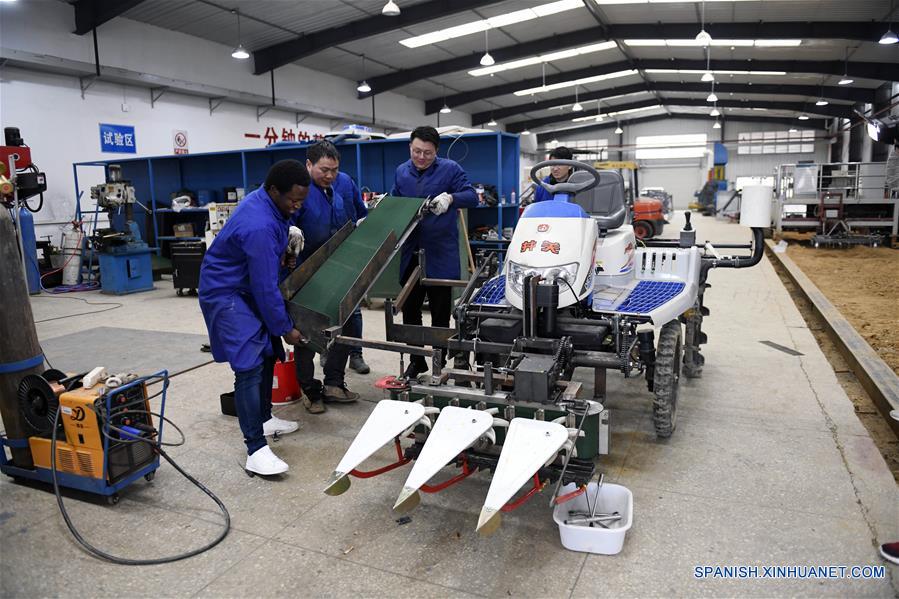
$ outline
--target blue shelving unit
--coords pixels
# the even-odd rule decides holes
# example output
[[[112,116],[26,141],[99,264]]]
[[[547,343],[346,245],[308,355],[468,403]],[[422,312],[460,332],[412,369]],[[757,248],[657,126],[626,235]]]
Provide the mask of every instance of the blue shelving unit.
[[[269,168],[280,159],[295,159],[305,162],[308,143],[279,144],[259,149],[197,154],[157,156],[141,158],[120,158],[104,161],[79,162],[74,164],[78,219],[82,216],[78,182],[79,168],[102,167],[107,170],[110,164],[121,164],[124,178],[133,182],[138,201],[150,208],[152,219],[139,207],[134,208],[135,219],[148,242],[161,254],[164,241],[193,239],[171,236],[167,222],[175,213],[171,210],[170,197],[181,190],[211,190],[217,194],[216,201],[223,201],[222,190],[227,187],[242,187],[248,193],[262,184]],[[518,192],[519,160],[519,140],[517,135],[496,132],[442,138],[439,156],[452,158],[462,165],[472,182],[494,185],[500,197],[509,201],[513,192]],[[389,139],[337,144],[341,154],[341,170],[353,176],[359,185],[376,192],[387,192],[393,186],[395,167],[409,158],[408,139]],[[503,228],[514,227],[518,217],[518,206],[506,205],[488,209],[484,207],[468,211],[469,232],[479,226],[496,226],[501,235]],[[177,213],[177,218],[186,222],[205,223],[204,215],[209,214],[202,208],[188,208]]]

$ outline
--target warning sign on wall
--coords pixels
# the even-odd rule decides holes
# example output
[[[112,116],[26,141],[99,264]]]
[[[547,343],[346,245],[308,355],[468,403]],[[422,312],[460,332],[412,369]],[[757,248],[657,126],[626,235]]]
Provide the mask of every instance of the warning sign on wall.
[[[188,135],[186,130],[173,130],[173,144],[174,154],[189,154],[188,141]]]

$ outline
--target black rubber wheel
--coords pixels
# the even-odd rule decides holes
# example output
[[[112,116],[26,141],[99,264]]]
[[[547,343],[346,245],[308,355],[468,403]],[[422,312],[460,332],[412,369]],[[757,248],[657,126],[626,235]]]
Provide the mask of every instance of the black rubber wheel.
[[[677,404],[682,360],[682,334],[680,322],[674,320],[664,325],[660,331],[656,356],[654,379],[653,422],[658,438],[667,438],[671,436],[676,427]]]
[[[193,288],[189,290],[189,295],[194,297],[198,295],[197,290]]]
[[[152,482],[155,478],[156,473],[154,470],[153,472],[147,473],[144,477],[147,482]]]
[[[106,496],[106,501],[108,505],[117,505],[119,502],[120,496],[116,493],[114,493],[114,494]]]
[[[641,220],[633,223],[634,231],[636,238],[640,240],[651,238],[653,236],[654,230],[652,225],[650,222]]]
[[[182,297],[184,296],[184,292],[182,288],[181,290],[180,288],[176,290],[176,293],[178,297]]]

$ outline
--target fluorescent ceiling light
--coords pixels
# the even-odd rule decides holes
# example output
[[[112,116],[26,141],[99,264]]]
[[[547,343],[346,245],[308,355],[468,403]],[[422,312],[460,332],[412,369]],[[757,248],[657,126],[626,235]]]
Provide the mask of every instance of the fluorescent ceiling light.
[[[803,40],[799,39],[714,39],[708,45],[694,39],[628,39],[623,41],[627,46],[638,47],[703,47],[707,45],[726,47],[795,47],[800,46]]]
[[[612,99],[623,98],[630,98],[636,96],[645,96],[652,95],[653,92],[647,91],[641,91],[637,92],[633,92],[625,94],[620,94],[609,96],[603,96],[602,100],[607,101]],[[566,104],[560,104],[548,108],[545,110],[562,110],[566,109],[570,105]]]
[[[572,49],[544,54],[527,58],[503,63],[485,68],[475,69],[467,72],[469,75],[477,77],[520,68],[537,64],[570,58],[581,55],[593,53],[616,48],[617,44],[614,42],[603,42]]]
[[[624,77],[637,74],[637,70],[626,70],[600,75],[562,82],[549,85],[525,89],[514,92],[514,95],[519,96],[530,95],[579,85],[583,85],[616,78]]]
[[[367,81],[363,80],[356,88],[358,92],[363,93],[367,93],[371,91],[371,88]]]
[[[810,117],[807,115],[803,113],[804,114],[800,114],[798,117],[799,120],[809,120]]]
[[[495,28],[507,26],[558,13],[584,7],[582,0],[559,0],[534,7],[503,14],[493,17],[439,30],[429,33],[401,40],[399,43],[409,48],[415,48],[473,34]]]
[[[399,7],[393,0],[389,0],[382,9],[381,14],[385,16],[399,16],[401,12]]]
[[[601,115],[591,115],[572,119],[572,122],[600,121],[605,117],[612,117],[662,108],[662,105],[652,105],[654,106],[643,107],[624,110],[607,112]]]
[[[779,71],[759,71],[737,70],[713,70],[712,73],[718,75],[725,75],[729,74],[736,75],[775,76],[784,76],[787,72]],[[670,74],[704,74],[706,70],[686,69],[646,69],[645,73]]]
[[[232,51],[231,56],[236,59],[243,60],[249,58],[249,54],[242,45],[239,45]]]

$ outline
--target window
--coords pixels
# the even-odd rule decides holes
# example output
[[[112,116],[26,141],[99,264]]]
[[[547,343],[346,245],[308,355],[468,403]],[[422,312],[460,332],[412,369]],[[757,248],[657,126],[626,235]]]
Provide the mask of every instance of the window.
[[[636,156],[638,160],[645,159],[696,158],[706,156],[707,134],[696,134],[663,135],[655,136],[637,136],[636,141]]]
[[[596,139],[594,140],[572,140],[559,142],[555,141],[545,143],[544,148],[547,154],[556,147],[561,146],[569,147],[574,153],[574,159],[584,161],[608,160],[608,139]]]
[[[738,134],[738,155],[755,154],[776,154],[799,153],[814,153],[814,144],[815,134],[813,130],[789,131],[743,132]]]

